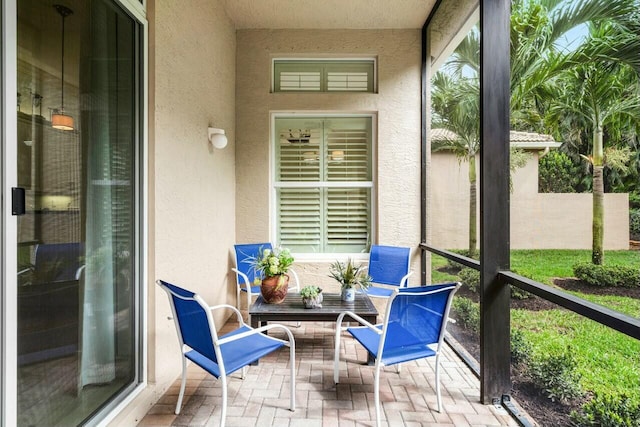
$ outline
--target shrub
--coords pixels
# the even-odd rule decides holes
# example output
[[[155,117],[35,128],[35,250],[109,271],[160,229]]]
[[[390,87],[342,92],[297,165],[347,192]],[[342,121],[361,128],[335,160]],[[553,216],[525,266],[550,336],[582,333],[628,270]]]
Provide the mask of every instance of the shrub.
[[[457,318],[456,320],[465,328],[475,333],[479,332],[480,322],[479,304],[474,302],[467,298],[459,297],[455,297],[453,301],[453,309]]]
[[[533,295],[526,291],[520,289],[512,285],[510,285],[511,298],[521,300],[527,299],[531,297]]]
[[[510,336],[511,362],[515,364],[519,364],[528,360],[531,353],[532,347],[531,342],[527,339],[522,331],[518,329],[512,329]]]
[[[474,292],[478,292],[480,284],[480,272],[474,269],[470,268],[463,268],[458,274],[461,283],[465,285],[470,291]],[[511,298],[522,300],[532,297],[530,293],[513,286],[510,286]]]
[[[583,392],[580,383],[581,375],[576,371],[577,364],[576,359],[568,346],[567,350],[561,353],[533,357],[529,366],[529,375],[533,383],[543,394],[554,402],[559,401],[565,403],[571,400],[582,396]]]
[[[596,395],[593,399],[583,405],[580,412],[572,411],[571,418],[573,422],[580,426],[617,427],[640,427],[640,405],[631,401],[626,395],[616,396],[602,396]]]
[[[629,192],[629,202],[630,208],[640,209],[640,193],[635,191],[631,192]]]
[[[640,239],[640,208],[633,208],[629,210],[629,216],[630,236],[634,239]]]
[[[640,267],[613,265],[608,266],[602,265],[597,265],[590,263],[579,263],[573,266],[574,276],[592,286],[611,287],[635,287],[640,286]]]
[[[458,273],[461,283],[468,287],[468,289],[474,292],[477,292],[479,287],[480,281],[480,272],[474,269],[470,268],[464,268]]]
[[[466,268],[464,266],[452,260],[448,259],[447,260],[447,264],[449,269],[455,272],[455,271],[459,271],[464,268]],[[466,257],[470,257],[468,249],[454,249],[449,251]]]
[[[578,185],[580,177],[580,166],[574,164],[569,156],[564,153],[557,151],[551,151],[539,159],[539,187],[538,191],[541,193],[572,193],[576,192],[575,187]]]

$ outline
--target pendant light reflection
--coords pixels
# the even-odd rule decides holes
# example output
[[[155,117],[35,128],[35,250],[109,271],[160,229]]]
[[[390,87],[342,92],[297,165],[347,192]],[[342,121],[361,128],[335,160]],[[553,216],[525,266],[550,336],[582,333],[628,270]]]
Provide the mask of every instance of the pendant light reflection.
[[[65,23],[65,18],[73,13],[72,10],[65,6],[57,4],[53,6],[60,15],[62,19],[61,55],[61,108],[52,110],[51,123],[53,128],[66,131],[74,130],[74,122],[73,117],[64,113],[64,53],[65,29],[64,31]]]

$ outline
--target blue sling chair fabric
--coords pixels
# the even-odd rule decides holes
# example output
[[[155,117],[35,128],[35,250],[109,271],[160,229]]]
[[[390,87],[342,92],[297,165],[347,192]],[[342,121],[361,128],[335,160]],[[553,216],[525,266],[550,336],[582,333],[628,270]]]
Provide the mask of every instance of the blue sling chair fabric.
[[[374,391],[377,425],[380,426],[379,379],[381,368],[427,357],[436,356],[436,389],[438,412],[442,411],[439,374],[440,354],[452,299],[460,284],[455,282],[442,284],[395,289],[387,303],[384,322],[375,326],[349,311],[341,313],[337,320],[335,340],[334,369],[334,382],[339,383],[339,368],[340,342],[343,318],[347,317],[346,321],[356,320],[365,326],[346,327],[346,332],[352,335],[369,353],[375,360]]]
[[[167,292],[172,310],[182,354],[182,381],[175,413],[179,414],[186,384],[186,362],[187,358],[222,382],[222,404],[221,427],[225,424],[227,400],[227,376],[238,370],[242,370],[243,379],[246,366],[285,346],[290,347],[291,387],[290,410],[295,411],[295,342],[290,330],[281,325],[273,324],[254,329],[244,324],[241,314],[235,307],[225,304],[209,307],[200,296],[190,291],[158,279],[157,284]],[[239,325],[234,331],[218,337],[212,313],[218,309],[229,309],[235,312]],[[288,341],[277,339],[261,333],[274,328],[283,329],[288,336]]]
[[[371,297],[389,298],[395,290],[393,288],[376,286],[376,284],[389,286],[406,287],[409,277],[412,273],[410,270],[410,248],[406,247],[375,245],[371,245],[368,269],[368,273],[372,280],[372,286],[363,291]]]

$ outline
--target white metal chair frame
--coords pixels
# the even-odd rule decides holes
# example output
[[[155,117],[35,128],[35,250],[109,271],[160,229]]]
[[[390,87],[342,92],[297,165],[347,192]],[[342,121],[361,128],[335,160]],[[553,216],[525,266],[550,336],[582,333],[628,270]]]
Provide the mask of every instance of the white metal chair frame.
[[[403,289],[395,289],[391,297],[388,298],[384,321],[382,324],[374,325],[368,322],[361,317],[350,311],[342,312],[339,316],[337,320],[335,336],[334,361],[334,383],[339,384],[340,337],[343,330],[342,323],[345,316],[348,316],[370,329],[380,336],[377,355],[374,367],[374,396],[376,415],[376,426],[380,427],[379,383],[381,368],[386,365],[381,361],[383,352],[389,319],[391,310],[390,309],[394,299]],[[435,353],[435,378],[436,384],[437,406],[438,413],[442,411],[442,407],[440,385],[440,356],[448,319],[448,315],[452,299],[453,294],[449,299],[445,308],[443,322],[437,344],[429,346]],[[442,291],[442,289],[426,291],[420,295],[424,295]],[[455,287],[454,294],[461,284],[451,284]]]
[[[162,285],[158,279],[157,283],[169,294],[183,300],[194,300],[203,308],[206,313],[212,340],[220,372],[219,378],[222,384],[222,410],[220,427],[224,427],[226,418],[227,400],[227,376],[221,351],[220,346],[230,342],[238,340],[273,329],[281,329],[285,331],[288,337],[288,341],[270,337],[269,338],[281,342],[290,349],[290,410],[295,412],[295,342],[292,332],[286,327],[279,324],[271,324],[245,332],[229,336],[219,339],[213,318],[212,311],[220,309],[230,309],[235,313],[240,327],[246,326],[238,309],[228,304],[222,304],[210,307],[198,294],[194,294],[193,298],[187,298],[177,294]],[[175,411],[177,416],[180,412],[186,384],[187,372],[187,359],[185,354],[192,349],[184,343],[175,307],[170,297],[173,318],[177,332],[180,345],[182,360],[182,377],[179,395]],[[246,374],[246,365],[241,370],[241,378],[244,379]]]

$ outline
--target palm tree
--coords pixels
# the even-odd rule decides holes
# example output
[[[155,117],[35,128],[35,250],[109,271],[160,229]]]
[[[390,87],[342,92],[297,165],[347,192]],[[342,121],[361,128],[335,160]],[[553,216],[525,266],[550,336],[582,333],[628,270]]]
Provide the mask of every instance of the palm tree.
[[[469,193],[468,256],[472,258],[476,256],[477,248],[477,183],[476,156],[480,150],[479,127],[479,89],[477,77],[466,78],[458,74],[456,78],[442,72],[437,72],[432,80],[432,107],[435,115],[434,124],[449,130],[455,135],[442,141],[435,141],[432,146],[433,150],[447,149],[453,151],[460,162],[464,161],[469,163]]]
[[[591,26],[589,39],[583,51],[596,50],[595,46],[610,45],[622,45],[625,49],[619,49],[615,58],[603,55],[595,58],[590,56],[576,57],[573,69],[564,72],[557,80],[560,95],[551,102],[550,116],[560,118],[572,115],[578,119],[573,121],[574,126],[580,126],[592,135],[592,152],[590,156],[583,156],[592,166],[593,176],[592,263],[602,265],[604,258],[603,244],[604,228],[604,169],[606,165],[623,170],[631,154],[629,148],[617,149],[613,147],[604,148],[604,129],[610,127],[609,135],[619,137],[621,131],[636,122],[640,120],[640,79],[634,63],[638,62],[640,47],[640,33],[633,34],[612,23]],[[622,53],[626,51],[629,55],[628,61]]]
[[[638,0],[575,0],[570,2],[562,0],[513,0],[511,23],[511,97],[512,119],[518,128],[541,132],[549,129],[544,120],[548,115],[549,102],[557,97],[557,80],[560,75],[586,61],[618,61],[625,58],[636,70],[640,70],[640,56],[635,44],[630,43],[629,31],[624,32],[624,37],[619,36],[583,44],[573,51],[562,50],[560,41],[569,30],[590,23],[619,21],[618,31],[622,34],[620,28],[636,28],[635,34],[640,34],[638,21],[633,15],[638,8]],[[479,32],[476,26],[463,40],[445,66],[450,75],[439,71],[432,80],[432,103],[434,111],[434,125],[440,125],[454,132],[458,137],[446,142],[447,147],[453,150],[461,161],[469,161],[470,198],[469,253],[475,253],[476,185],[475,154],[480,151],[477,77],[479,70]]]
[[[633,46],[627,46],[623,43],[611,44],[583,44],[573,51],[568,51],[562,47],[563,37],[571,30],[587,24],[610,21],[627,22],[633,26],[631,17],[639,7],[638,0],[513,0],[511,20],[511,105],[512,111],[517,112],[542,108],[553,92],[553,79],[563,72],[573,67],[584,58],[614,58],[620,53],[628,54],[633,52],[621,52],[621,48],[632,51]],[[636,60],[640,65],[640,58],[635,50]]]

